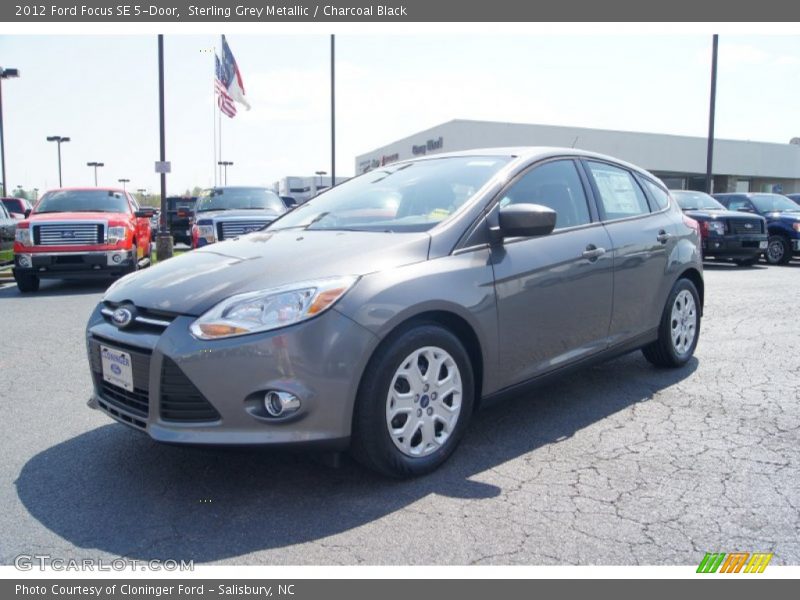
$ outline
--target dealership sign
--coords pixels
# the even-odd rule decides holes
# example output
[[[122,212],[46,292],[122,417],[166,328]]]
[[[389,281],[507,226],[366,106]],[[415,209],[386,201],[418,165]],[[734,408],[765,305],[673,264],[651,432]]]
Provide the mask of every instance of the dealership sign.
[[[431,139],[427,140],[424,144],[412,146],[412,154],[416,156],[420,155],[424,155],[430,152],[437,151],[443,149],[443,137],[441,136],[435,139]]]

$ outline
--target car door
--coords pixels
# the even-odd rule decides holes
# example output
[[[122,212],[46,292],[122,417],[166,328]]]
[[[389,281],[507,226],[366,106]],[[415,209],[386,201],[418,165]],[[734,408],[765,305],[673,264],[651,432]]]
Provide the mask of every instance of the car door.
[[[557,212],[556,228],[551,234],[533,238],[511,238],[492,246],[491,262],[494,270],[499,332],[499,380],[503,387],[524,381],[599,351],[605,348],[612,308],[612,265],[609,235],[598,221],[596,212],[589,202],[585,180],[573,159],[557,159],[535,165],[515,178],[499,195],[497,202],[489,215],[489,225],[496,225],[499,208],[510,203],[532,203],[548,206]]]
[[[610,255],[613,259],[613,306],[609,343],[615,344],[643,335],[657,327],[663,308],[668,257],[676,242],[676,225],[670,208],[651,207],[643,188],[634,173],[620,165],[597,160],[584,160],[584,165],[589,176],[603,223],[611,239]]]

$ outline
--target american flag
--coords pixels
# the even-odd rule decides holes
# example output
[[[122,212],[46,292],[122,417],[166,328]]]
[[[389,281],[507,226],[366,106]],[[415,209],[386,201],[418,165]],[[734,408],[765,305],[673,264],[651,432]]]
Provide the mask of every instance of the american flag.
[[[221,111],[232,119],[237,113],[235,102],[239,103],[249,110],[250,106],[245,97],[243,81],[237,64],[224,35],[222,35],[222,58],[215,56],[215,68],[216,72],[215,83],[218,96],[218,104]]]
[[[233,99],[230,95],[224,81],[224,75],[219,57],[215,56],[216,75],[215,80],[215,86],[217,94],[217,100],[220,111],[232,119],[236,115],[237,111]]]

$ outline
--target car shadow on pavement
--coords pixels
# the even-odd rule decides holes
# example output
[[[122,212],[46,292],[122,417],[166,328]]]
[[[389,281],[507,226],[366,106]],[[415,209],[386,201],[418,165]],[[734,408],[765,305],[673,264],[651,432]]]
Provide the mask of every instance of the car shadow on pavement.
[[[45,450],[26,462],[15,483],[21,503],[40,524],[84,552],[93,549],[138,560],[162,559],[191,560],[201,563],[238,557],[253,552],[315,541],[377,521],[432,494],[476,501],[498,497],[505,491],[498,486],[477,481],[482,474],[524,455],[528,461],[547,460],[549,450],[582,429],[611,415],[652,399],[655,394],[691,376],[699,364],[696,358],[678,371],[652,368],[637,352],[554,381],[477,412],[459,449],[440,470],[417,480],[399,481],[380,478],[347,459],[340,468],[329,468],[304,453],[252,448],[220,449],[158,445],[147,437],[118,424],[105,425]]]
[[[91,280],[42,280],[40,289],[37,292],[22,294],[13,281],[5,285],[0,285],[0,299],[7,298],[23,298],[34,300],[38,297],[71,296],[87,294],[96,294],[105,292],[114,280],[103,279]]]

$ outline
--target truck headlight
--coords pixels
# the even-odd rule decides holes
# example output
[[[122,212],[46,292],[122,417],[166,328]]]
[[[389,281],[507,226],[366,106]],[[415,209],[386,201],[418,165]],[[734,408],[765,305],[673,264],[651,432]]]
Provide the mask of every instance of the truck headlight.
[[[800,221],[792,223],[792,226],[795,232],[800,232]]]
[[[216,241],[215,229],[214,225],[196,225],[197,229],[198,237],[202,238],[211,243]]]
[[[358,278],[354,276],[341,277],[316,280],[236,295],[221,302],[197,319],[190,327],[192,334],[199,339],[211,340],[268,331],[281,328],[304,321],[320,314],[330,308],[354,285]]]
[[[725,235],[725,223],[721,221],[709,221],[707,225],[708,225],[708,230],[719,235]]]
[[[15,231],[15,241],[25,246],[32,246],[32,237],[30,228],[17,228]]]
[[[109,244],[116,244],[121,241],[124,241],[126,237],[126,227],[122,226],[113,226],[108,228],[108,235],[107,239]]]

